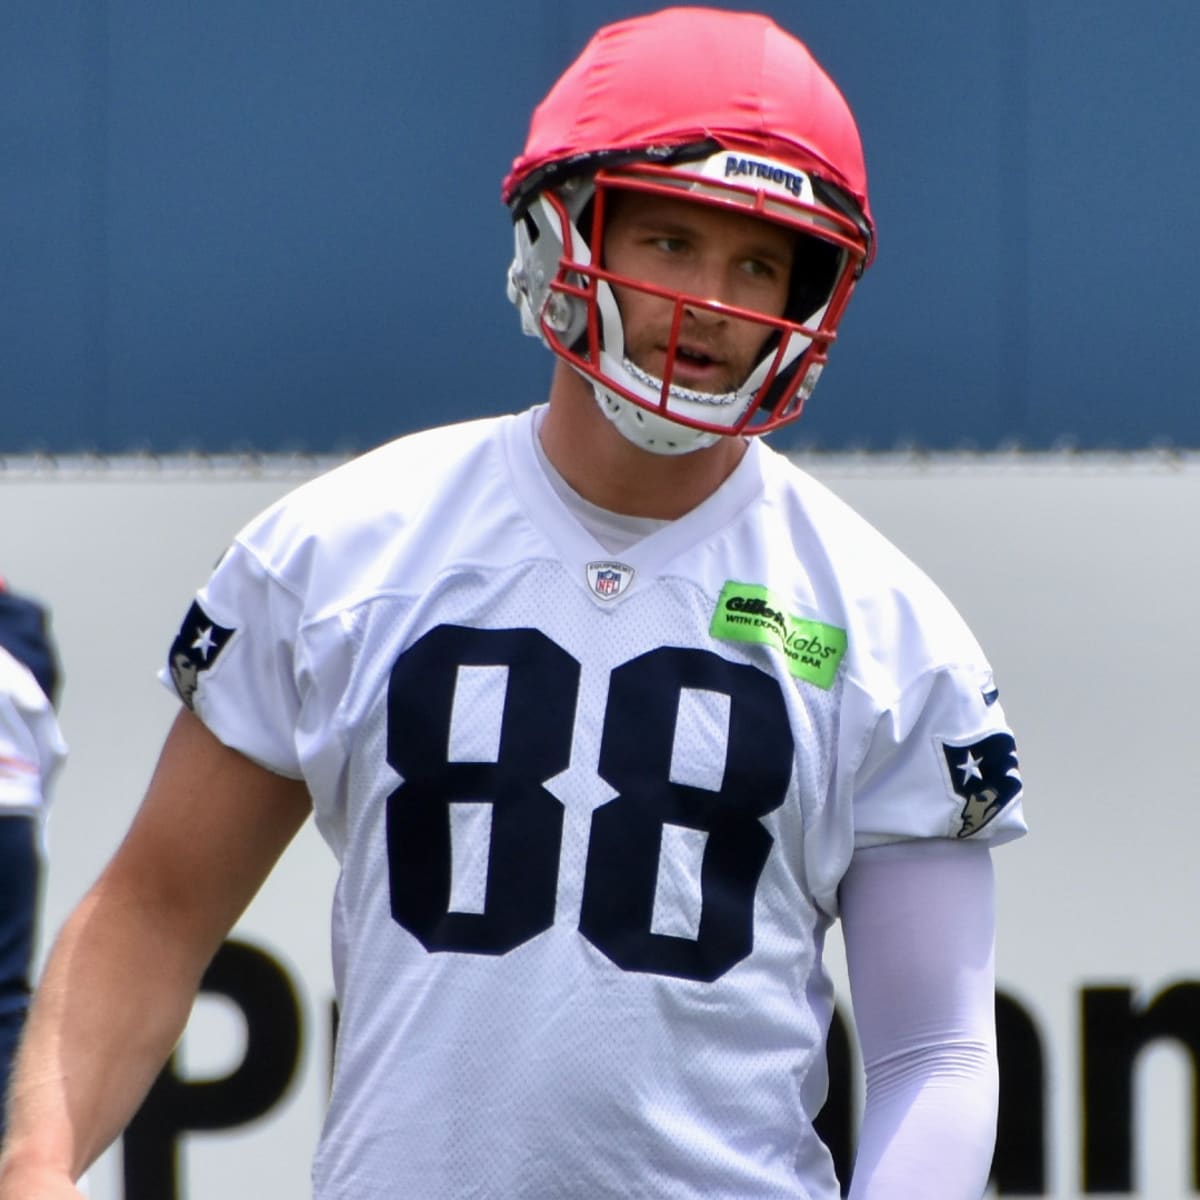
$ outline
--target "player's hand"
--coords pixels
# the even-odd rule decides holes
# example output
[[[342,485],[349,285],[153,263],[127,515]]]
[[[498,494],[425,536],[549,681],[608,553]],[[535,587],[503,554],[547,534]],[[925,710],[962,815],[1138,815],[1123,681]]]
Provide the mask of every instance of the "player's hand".
[[[82,1200],[83,1195],[66,1175],[43,1166],[23,1165],[8,1163],[0,1167],[0,1200]]]

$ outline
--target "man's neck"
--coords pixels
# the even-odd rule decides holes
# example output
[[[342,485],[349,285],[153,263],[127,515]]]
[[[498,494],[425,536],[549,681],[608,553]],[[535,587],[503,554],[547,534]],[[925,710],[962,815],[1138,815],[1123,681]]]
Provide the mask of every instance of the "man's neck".
[[[657,455],[632,444],[603,414],[596,402],[590,384],[564,363],[557,362],[551,387],[548,410],[540,428],[540,440],[548,459],[572,489],[589,502],[609,511],[633,516],[674,519],[696,507],[721,486],[742,459],[748,443],[743,438],[722,437],[715,445],[677,456]]]

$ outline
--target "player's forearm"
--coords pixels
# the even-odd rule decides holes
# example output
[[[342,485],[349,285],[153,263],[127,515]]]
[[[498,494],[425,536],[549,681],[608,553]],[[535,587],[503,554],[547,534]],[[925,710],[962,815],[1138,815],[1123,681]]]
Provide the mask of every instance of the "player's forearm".
[[[29,1200],[31,1176],[75,1178],[115,1139],[136,1110],[183,1029],[203,963],[196,952],[184,949],[167,916],[144,911],[132,899],[106,890],[102,880],[65,924],[51,956],[32,1008],[10,1091],[9,1130],[0,1164],[0,1200]]]
[[[135,1112],[182,1030],[205,967],[311,809],[303,783],[271,774],[218,742],[186,709],[173,726],[136,819],[112,862],[65,926],[49,962],[32,1009],[12,1089],[6,1173],[0,1174],[0,1200],[33,1200],[44,1193],[12,1181],[35,1166],[59,1172],[63,1178],[77,1176],[113,1140]]]
[[[849,1200],[979,1200],[986,1188],[994,1149],[998,1093],[995,1048],[987,1042],[940,1043],[923,1054],[912,1054],[869,1070],[864,1114]]]

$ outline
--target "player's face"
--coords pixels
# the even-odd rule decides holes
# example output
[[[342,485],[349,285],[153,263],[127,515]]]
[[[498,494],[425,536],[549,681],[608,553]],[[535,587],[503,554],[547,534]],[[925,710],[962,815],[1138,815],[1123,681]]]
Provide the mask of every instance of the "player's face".
[[[748,215],[661,196],[616,191],[610,194],[605,224],[604,263],[609,271],[671,291],[779,317],[785,309],[794,252],[794,235],[777,225]],[[766,326],[698,306],[686,307],[671,383],[702,392],[721,393],[735,390],[748,377],[771,330]],[[664,377],[674,311],[673,301],[629,287],[613,284],[625,332],[626,352],[635,364],[659,378]]]

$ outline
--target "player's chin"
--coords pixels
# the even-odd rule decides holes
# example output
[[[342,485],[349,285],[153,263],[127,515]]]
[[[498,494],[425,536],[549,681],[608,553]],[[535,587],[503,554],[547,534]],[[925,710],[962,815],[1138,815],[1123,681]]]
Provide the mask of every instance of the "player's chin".
[[[691,381],[683,377],[678,377],[675,382],[679,385],[699,393],[717,396],[728,397],[738,390],[744,376],[722,372],[717,376]]]

